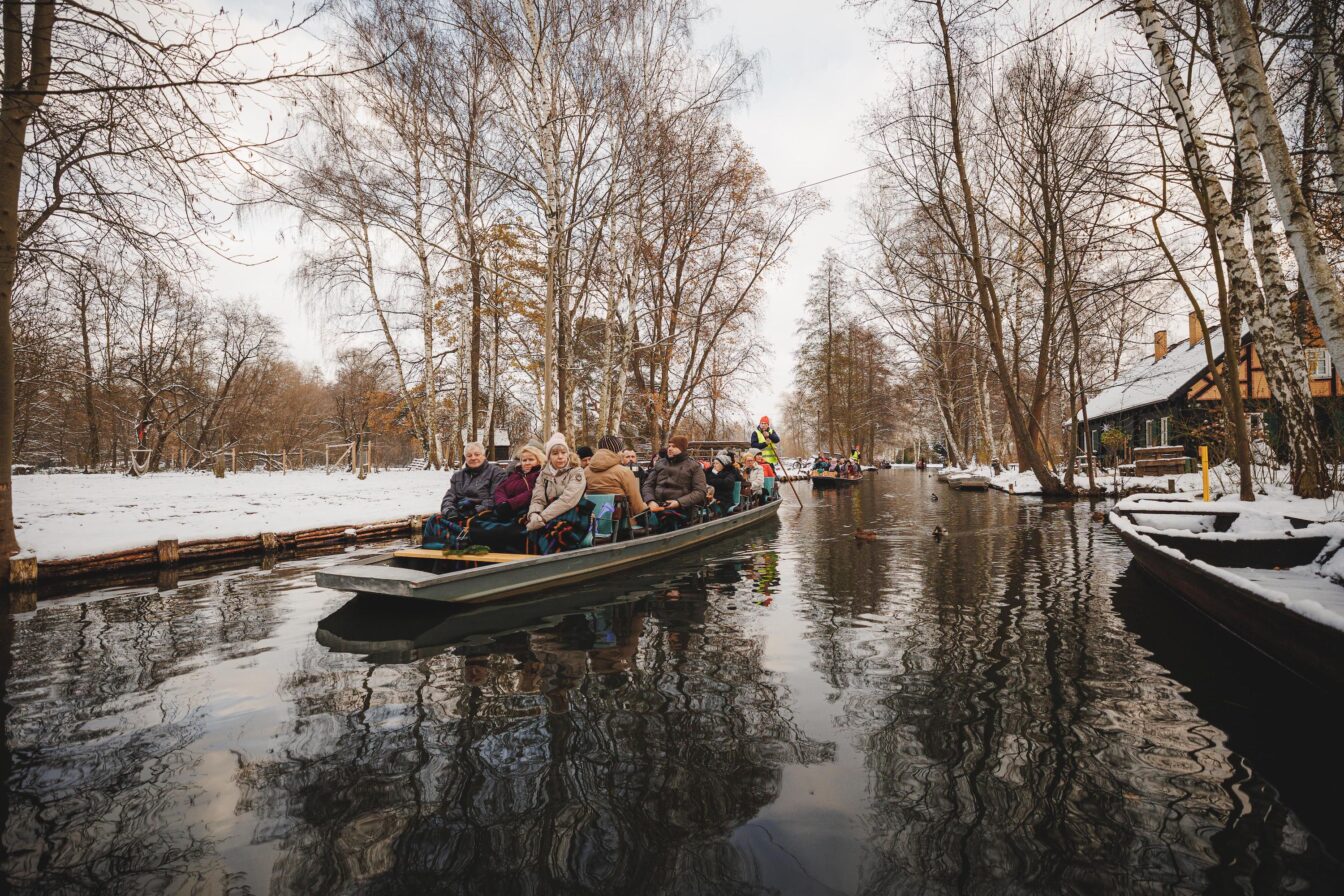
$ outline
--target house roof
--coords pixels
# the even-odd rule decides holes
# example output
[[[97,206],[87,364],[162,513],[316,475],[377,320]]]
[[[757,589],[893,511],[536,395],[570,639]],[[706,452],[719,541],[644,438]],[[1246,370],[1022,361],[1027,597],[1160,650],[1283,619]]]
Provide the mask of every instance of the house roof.
[[[1208,363],[1205,348],[1202,342],[1191,345],[1188,339],[1172,345],[1162,359],[1155,361],[1149,356],[1123,372],[1119,379],[1086,403],[1089,421],[1167,401],[1181,393],[1195,380],[1204,373]],[[1223,355],[1223,337],[1221,327],[1210,327],[1208,339],[1216,362]],[[1077,419],[1082,420],[1081,410]]]

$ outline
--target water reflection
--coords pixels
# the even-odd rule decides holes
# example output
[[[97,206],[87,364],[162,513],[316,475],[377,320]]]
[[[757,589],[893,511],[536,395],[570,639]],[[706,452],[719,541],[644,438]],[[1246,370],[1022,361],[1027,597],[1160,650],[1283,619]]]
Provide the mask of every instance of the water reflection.
[[[51,603],[8,620],[4,636],[6,727],[5,879],[10,892],[855,893],[1341,891],[1338,748],[1310,697],[1288,702],[1260,668],[1156,597],[1114,535],[1089,521],[1090,508],[951,492],[917,473],[890,472],[845,492],[811,494],[773,526],[602,587],[463,611],[347,598],[311,585],[312,560],[153,589],[121,590]],[[855,527],[876,530],[875,541],[855,540]]]
[[[402,892],[425,886],[465,893],[604,892],[753,892],[752,869],[728,840],[732,832],[776,797],[782,765],[828,761],[832,747],[802,734],[788,716],[787,694],[761,664],[761,647],[710,601],[738,591],[744,564],[724,562],[706,574],[678,577],[657,597],[584,610],[543,628],[513,632],[485,643],[461,645],[411,664],[332,675],[314,689],[311,668],[289,679],[282,688],[301,708],[285,741],[302,745],[293,755],[248,768],[248,788],[292,818],[275,882],[281,890],[334,888],[352,881],[366,892]]]

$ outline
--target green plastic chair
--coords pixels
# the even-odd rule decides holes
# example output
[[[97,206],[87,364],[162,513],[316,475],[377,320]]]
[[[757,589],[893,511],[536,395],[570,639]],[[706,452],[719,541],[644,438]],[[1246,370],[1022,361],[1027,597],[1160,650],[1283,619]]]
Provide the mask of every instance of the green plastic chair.
[[[581,547],[589,547],[593,545],[595,536],[608,540],[614,535],[617,523],[616,514],[616,495],[604,494],[586,494],[586,499],[594,504],[594,508],[591,527]]]

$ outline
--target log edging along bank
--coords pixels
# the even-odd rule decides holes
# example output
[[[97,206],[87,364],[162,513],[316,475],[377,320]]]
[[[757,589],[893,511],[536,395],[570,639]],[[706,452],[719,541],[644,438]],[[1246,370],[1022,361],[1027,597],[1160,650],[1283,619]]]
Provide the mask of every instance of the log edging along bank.
[[[355,525],[340,525],[280,533],[259,533],[255,535],[183,541],[169,539],[141,547],[75,558],[41,560],[31,555],[17,555],[11,559],[9,580],[6,584],[10,591],[43,589],[69,582],[128,572],[149,572],[208,564],[248,565],[247,561],[292,552],[400,538],[418,539],[423,529],[425,516],[411,516],[403,519]]]

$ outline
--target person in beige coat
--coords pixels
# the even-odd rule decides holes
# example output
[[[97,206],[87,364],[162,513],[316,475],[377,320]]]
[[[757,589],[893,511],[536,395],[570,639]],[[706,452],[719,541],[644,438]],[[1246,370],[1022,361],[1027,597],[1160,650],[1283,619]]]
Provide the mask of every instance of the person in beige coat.
[[[632,469],[623,463],[621,440],[614,436],[606,436],[599,440],[599,448],[590,461],[586,471],[588,494],[603,494],[624,495],[628,503],[630,514],[636,516],[645,512],[646,505],[640,493],[640,482]]]
[[[547,462],[535,485],[525,528],[530,532],[540,530],[552,521],[578,506],[586,491],[587,483],[583,469],[570,463],[571,453],[563,435],[555,432],[545,444]]]

